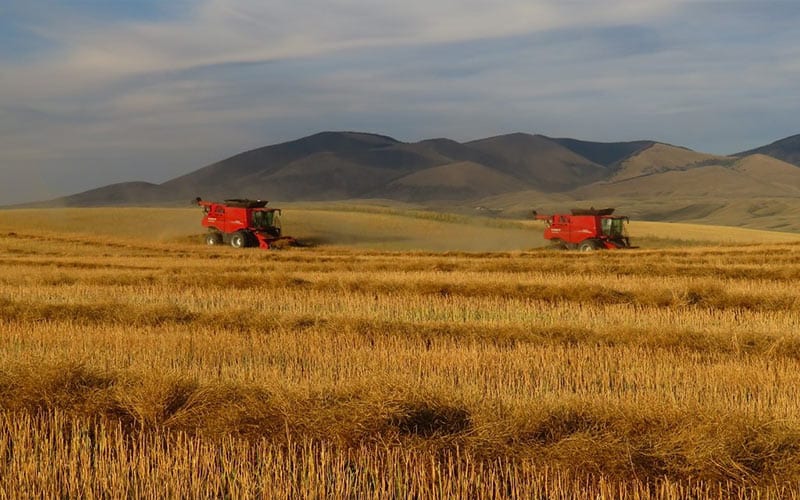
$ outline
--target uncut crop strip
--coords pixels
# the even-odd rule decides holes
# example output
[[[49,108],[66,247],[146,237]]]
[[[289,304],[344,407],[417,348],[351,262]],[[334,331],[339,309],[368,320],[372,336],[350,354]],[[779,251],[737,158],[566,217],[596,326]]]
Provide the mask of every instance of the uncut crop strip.
[[[330,249],[270,253],[149,245],[95,245],[95,239],[66,241],[15,238],[0,240],[0,390],[5,410],[31,416],[43,410],[63,412],[68,419],[100,419],[138,436],[184,434],[194,440],[179,446],[203,446],[204,440],[240,436],[248,443],[264,438],[279,447],[300,441],[327,447],[336,461],[354,449],[418,450],[413,460],[423,462],[458,448],[474,463],[490,467],[500,457],[509,457],[509,468],[531,482],[536,470],[557,469],[542,491],[558,492],[566,484],[614,484],[613,488],[641,488],[632,475],[651,481],[664,476],[674,493],[694,479],[705,492],[771,488],[796,483],[799,443],[796,396],[800,342],[793,278],[798,272],[797,245],[581,255],[540,252],[525,254],[391,254]],[[729,270],[718,276],[706,269]]]

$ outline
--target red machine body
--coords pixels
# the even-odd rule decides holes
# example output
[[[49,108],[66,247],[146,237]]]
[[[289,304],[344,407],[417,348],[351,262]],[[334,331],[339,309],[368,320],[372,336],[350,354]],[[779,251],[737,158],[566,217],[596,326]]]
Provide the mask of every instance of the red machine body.
[[[632,248],[627,232],[627,225],[629,218],[625,216],[613,216],[614,209],[573,209],[570,214],[541,215],[534,212],[536,220],[544,220],[547,225],[543,236],[559,249],[577,249],[583,251],[591,251],[601,249],[611,249]]]
[[[276,208],[265,208],[268,202],[263,200],[227,199],[223,203],[206,201],[196,198],[197,205],[203,207],[204,215],[201,224],[209,230],[204,241],[209,245],[229,244],[235,248],[253,247],[257,246],[264,249],[273,248],[294,242],[293,238],[282,236],[280,218],[281,210]]]

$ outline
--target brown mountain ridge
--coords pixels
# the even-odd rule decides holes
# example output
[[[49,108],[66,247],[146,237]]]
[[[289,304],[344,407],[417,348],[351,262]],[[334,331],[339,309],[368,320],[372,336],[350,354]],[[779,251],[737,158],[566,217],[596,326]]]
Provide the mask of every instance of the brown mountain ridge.
[[[49,201],[45,204],[75,206],[168,203],[199,195],[207,197],[259,197],[287,201],[377,198],[423,201],[476,199],[510,190],[533,189],[544,191],[563,192],[609,177],[618,162],[652,142],[616,143],[595,143],[520,133],[499,136],[462,143],[444,138],[405,143],[384,135],[356,132],[323,132],[296,140],[243,152],[158,185],[145,183],[121,183]]]
[[[800,167],[800,133],[774,142],[768,145],[760,147],[744,152],[738,153],[734,156],[742,157],[757,154],[761,154],[772,157]]]
[[[160,184],[133,182],[112,185],[29,206],[73,206],[182,204],[198,195],[207,198],[252,197],[286,202],[367,199],[382,199],[410,202],[429,207],[463,209],[486,205],[511,215],[521,215],[527,207],[563,205],[586,202],[629,204],[633,212],[672,215],[686,213],[684,206],[726,207],[732,200],[781,199],[793,206],[800,191],[800,167],[790,161],[800,160],[800,134],[751,151],[728,156],[713,155],[650,140],[604,143],[521,133],[502,135],[461,143],[443,137],[408,143],[383,135],[359,132],[322,132],[304,138],[243,152]],[[764,210],[747,209],[745,202],[742,209],[750,219]]]

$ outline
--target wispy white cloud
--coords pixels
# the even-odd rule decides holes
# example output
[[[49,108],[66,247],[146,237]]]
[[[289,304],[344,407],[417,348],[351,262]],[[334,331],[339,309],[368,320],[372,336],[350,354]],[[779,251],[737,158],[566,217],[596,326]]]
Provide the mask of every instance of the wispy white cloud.
[[[6,76],[6,87],[53,92],[52,80],[61,80],[61,92],[84,88],[92,83],[105,84],[111,79],[152,72],[173,71],[199,66],[317,56],[335,51],[495,38],[579,26],[604,26],[642,22],[674,9],[681,1],[635,0],[564,2],[553,0],[513,0],[502,2],[487,0],[455,0],[391,2],[373,2],[365,0],[302,0],[294,2],[249,0],[206,0],[181,18],[172,20],[115,22],[70,16],[59,9],[59,21],[45,15],[35,30],[60,44],[51,57],[19,67],[23,72]]]

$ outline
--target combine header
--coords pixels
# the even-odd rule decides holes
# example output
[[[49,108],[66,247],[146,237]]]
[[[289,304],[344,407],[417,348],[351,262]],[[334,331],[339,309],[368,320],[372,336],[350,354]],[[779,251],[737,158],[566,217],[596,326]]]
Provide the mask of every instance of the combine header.
[[[602,249],[611,249],[636,248],[631,246],[626,227],[630,219],[626,216],[613,216],[614,208],[600,209],[573,209],[570,214],[540,215],[534,210],[533,214],[535,219],[545,221],[547,226],[544,232],[544,238],[550,240],[554,247],[561,249],[577,249],[581,251],[590,251]]]
[[[204,240],[209,245],[229,244],[235,248],[253,247],[257,246],[264,249],[279,248],[296,244],[296,240],[291,237],[282,236],[280,218],[281,210],[277,208],[265,208],[268,202],[263,200],[227,199],[223,203],[206,201],[198,197],[195,202],[203,208],[204,214],[201,224],[209,230]]]

